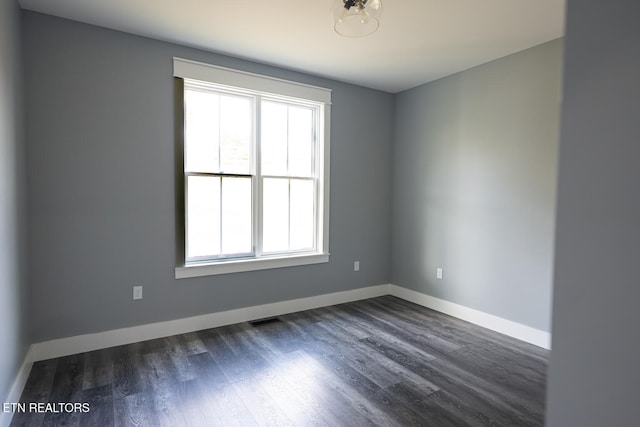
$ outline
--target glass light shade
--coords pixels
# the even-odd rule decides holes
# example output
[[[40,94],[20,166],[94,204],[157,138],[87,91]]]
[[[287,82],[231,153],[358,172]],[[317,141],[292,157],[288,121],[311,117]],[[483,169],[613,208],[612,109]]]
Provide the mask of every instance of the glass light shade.
[[[373,33],[379,28],[379,20],[382,10],[382,4],[381,0],[334,0],[331,11],[335,32],[346,37],[363,37]]]

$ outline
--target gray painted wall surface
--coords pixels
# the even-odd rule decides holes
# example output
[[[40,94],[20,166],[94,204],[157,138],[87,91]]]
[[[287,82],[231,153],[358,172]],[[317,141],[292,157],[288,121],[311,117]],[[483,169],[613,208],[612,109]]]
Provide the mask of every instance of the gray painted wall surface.
[[[550,330],[556,167],[562,51],[562,40],[556,40],[404,92],[397,96],[394,158],[392,280],[395,284],[546,331]],[[444,268],[443,280],[436,280],[436,267]]]
[[[22,220],[25,214],[24,153],[21,93],[19,8],[16,1],[0,1],[0,324],[2,328],[0,335],[0,403],[5,402],[13,382],[26,353],[29,342],[28,329],[25,270],[23,260],[25,237],[25,225]],[[4,421],[5,414],[0,414],[0,424]]]
[[[584,427],[617,426],[637,426],[640,419],[639,391],[640,313],[637,306],[640,299],[640,126],[640,4],[632,1],[569,0],[568,4],[563,115],[560,149],[553,319],[553,348],[548,385],[547,425],[551,427],[578,426]]]
[[[70,336],[351,289],[390,282],[391,171],[394,103],[389,94],[237,59],[30,12],[23,12],[29,189],[29,255],[33,300],[34,342]],[[331,195],[330,263],[326,264],[209,277],[175,280],[174,138],[172,56],[196,60],[325,87],[333,89],[331,156]],[[144,300],[132,301],[133,285],[144,285]],[[352,272],[355,259],[360,261],[360,273]],[[365,126],[359,122],[362,117],[368,118]]]

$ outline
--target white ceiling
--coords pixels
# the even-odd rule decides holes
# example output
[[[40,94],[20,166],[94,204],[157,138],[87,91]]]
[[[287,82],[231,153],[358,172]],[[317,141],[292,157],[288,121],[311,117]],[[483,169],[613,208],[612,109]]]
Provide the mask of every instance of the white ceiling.
[[[565,0],[384,0],[380,29],[371,36],[357,39],[344,38],[334,33],[330,17],[331,0],[18,0],[22,8],[136,34],[226,54],[395,93],[563,36]]]

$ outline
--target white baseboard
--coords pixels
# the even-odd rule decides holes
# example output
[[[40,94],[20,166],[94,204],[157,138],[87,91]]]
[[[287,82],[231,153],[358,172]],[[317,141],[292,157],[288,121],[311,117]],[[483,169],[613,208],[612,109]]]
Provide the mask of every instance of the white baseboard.
[[[535,345],[547,349],[551,349],[551,334],[547,332],[524,325],[480,311],[460,305],[425,294],[395,285],[388,285],[389,293],[394,296],[475,324]]]
[[[551,334],[534,328],[398,286],[389,284],[368,287],[322,295],[255,306],[167,321],[52,340],[33,344],[30,349],[28,359],[25,363],[53,358],[163,337],[268,317],[385,295],[389,294],[510,336],[541,347],[549,349],[551,342]]]
[[[0,403],[18,403],[19,401],[25,386],[33,364],[32,352],[33,346],[30,346],[25,357],[25,359],[18,372],[7,397],[6,400]],[[4,412],[0,411],[0,427],[9,427],[9,426],[13,417],[13,412]]]
[[[113,330],[97,333],[81,335],[32,344],[31,361],[36,361],[59,357],[116,346],[211,328],[268,317],[275,316],[332,305],[380,296],[389,294],[389,285],[378,285],[369,287],[261,305],[167,321]]]
[[[59,357],[121,345],[237,323],[370,298],[387,295],[391,295],[423,306],[547,349],[551,347],[551,334],[546,332],[428,295],[391,284],[386,284],[345,291],[213,313],[180,319],[58,339],[32,344],[12,386],[7,402],[18,402],[34,362]],[[0,414],[0,427],[9,427],[12,413]]]

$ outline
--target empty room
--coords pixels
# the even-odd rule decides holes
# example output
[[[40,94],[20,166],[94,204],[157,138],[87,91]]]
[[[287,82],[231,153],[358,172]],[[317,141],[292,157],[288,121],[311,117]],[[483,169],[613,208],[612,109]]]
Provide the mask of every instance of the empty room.
[[[637,395],[640,372],[637,366],[640,232],[640,144],[640,6],[631,1],[559,0],[308,0],[296,2],[169,0],[3,0],[0,4],[0,418],[0,426],[311,426],[635,426],[640,418]]]

